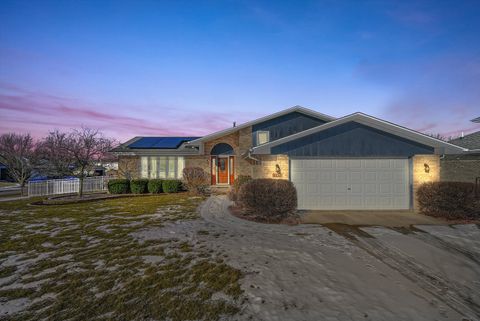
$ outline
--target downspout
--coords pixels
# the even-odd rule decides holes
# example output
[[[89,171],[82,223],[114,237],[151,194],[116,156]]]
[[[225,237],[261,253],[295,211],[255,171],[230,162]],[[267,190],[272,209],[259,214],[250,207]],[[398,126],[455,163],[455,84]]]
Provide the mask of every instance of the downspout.
[[[248,158],[258,162],[260,162],[262,161],[256,158],[251,155],[252,151],[252,148],[250,148],[247,153],[246,157],[244,158]]]

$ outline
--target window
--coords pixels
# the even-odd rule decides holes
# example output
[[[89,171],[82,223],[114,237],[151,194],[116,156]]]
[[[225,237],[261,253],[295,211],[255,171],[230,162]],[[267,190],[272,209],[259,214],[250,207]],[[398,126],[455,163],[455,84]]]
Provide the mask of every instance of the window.
[[[155,157],[152,156],[148,157],[141,157],[141,177],[150,179],[157,178],[182,178],[183,170],[185,162],[183,157],[171,156],[165,156]]]
[[[264,144],[269,142],[269,131],[257,131],[257,145],[259,145]]]

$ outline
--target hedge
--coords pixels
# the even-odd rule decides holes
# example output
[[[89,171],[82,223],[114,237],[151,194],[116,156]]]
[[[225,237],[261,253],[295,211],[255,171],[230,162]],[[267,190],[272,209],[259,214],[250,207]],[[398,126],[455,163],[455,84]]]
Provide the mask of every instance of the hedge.
[[[417,191],[417,197],[420,213],[431,216],[449,219],[480,219],[480,201],[475,196],[475,186],[473,183],[457,182],[429,182],[421,185]]]
[[[228,194],[229,199],[235,202],[238,200],[238,194],[241,187],[243,185],[248,182],[252,180],[252,177],[248,175],[238,175],[234,182],[234,183],[230,190]]]
[[[147,179],[133,179],[135,180],[131,180],[130,185],[131,192],[134,194],[142,194],[147,193],[147,186],[149,182],[149,180]]]
[[[297,207],[297,192],[292,182],[286,180],[274,179],[253,179],[243,184],[240,188],[238,195],[238,204],[244,209],[247,214],[252,214],[258,218],[262,218],[271,222],[279,221],[294,214]]]
[[[130,192],[130,181],[126,179],[113,179],[108,181],[108,189],[109,193],[114,194],[126,194]]]
[[[168,193],[176,193],[180,191],[181,187],[181,181],[179,180],[163,180],[162,184],[162,188],[163,192]]]
[[[200,167],[187,167],[183,169],[184,188],[185,187],[189,193],[196,195],[202,195],[206,193],[207,188],[209,185],[209,175]]]
[[[159,179],[150,179],[148,182],[148,192],[153,194],[157,194],[162,192],[162,184],[163,180]]]

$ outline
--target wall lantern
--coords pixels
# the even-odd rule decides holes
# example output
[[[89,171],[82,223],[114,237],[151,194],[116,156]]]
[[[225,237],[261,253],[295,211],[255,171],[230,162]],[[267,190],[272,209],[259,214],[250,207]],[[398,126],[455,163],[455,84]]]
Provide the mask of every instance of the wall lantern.
[[[426,163],[424,163],[424,169],[425,173],[429,173],[430,172],[430,168],[428,164]]]
[[[276,163],[275,167],[275,171],[272,175],[272,177],[282,177],[282,174],[281,169],[278,163],[277,165]]]

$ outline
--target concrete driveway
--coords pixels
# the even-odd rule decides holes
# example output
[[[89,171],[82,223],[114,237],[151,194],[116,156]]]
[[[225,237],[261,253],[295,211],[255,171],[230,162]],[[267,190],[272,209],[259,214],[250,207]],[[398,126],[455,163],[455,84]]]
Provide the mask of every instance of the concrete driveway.
[[[330,224],[334,223],[361,226],[374,226],[397,227],[408,227],[412,225],[443,225],[448,224],[448,221],[415,213],[412,211],[301,211],[302,222],[306,224]]]
[[[244,293],[241,302],[241,312],[230,320],[383,320],[426,320],[480,320],[480,229],[475,225],[441,226],[435,225],[417,225],[411,228],[357,227],[345,225],[331,227],[313,224],[293,226],[262,224],[246,221],[230,215],[228,208],[230,204],[225,197],[216,196],[208,199],[201,207],[201,219],[179,222],[145,230],[137,236],[142,240],[169,238],[187,241],[196,247],[207,248],[216,253],[229,265],[241,270],[244,275],[241,282]]]

